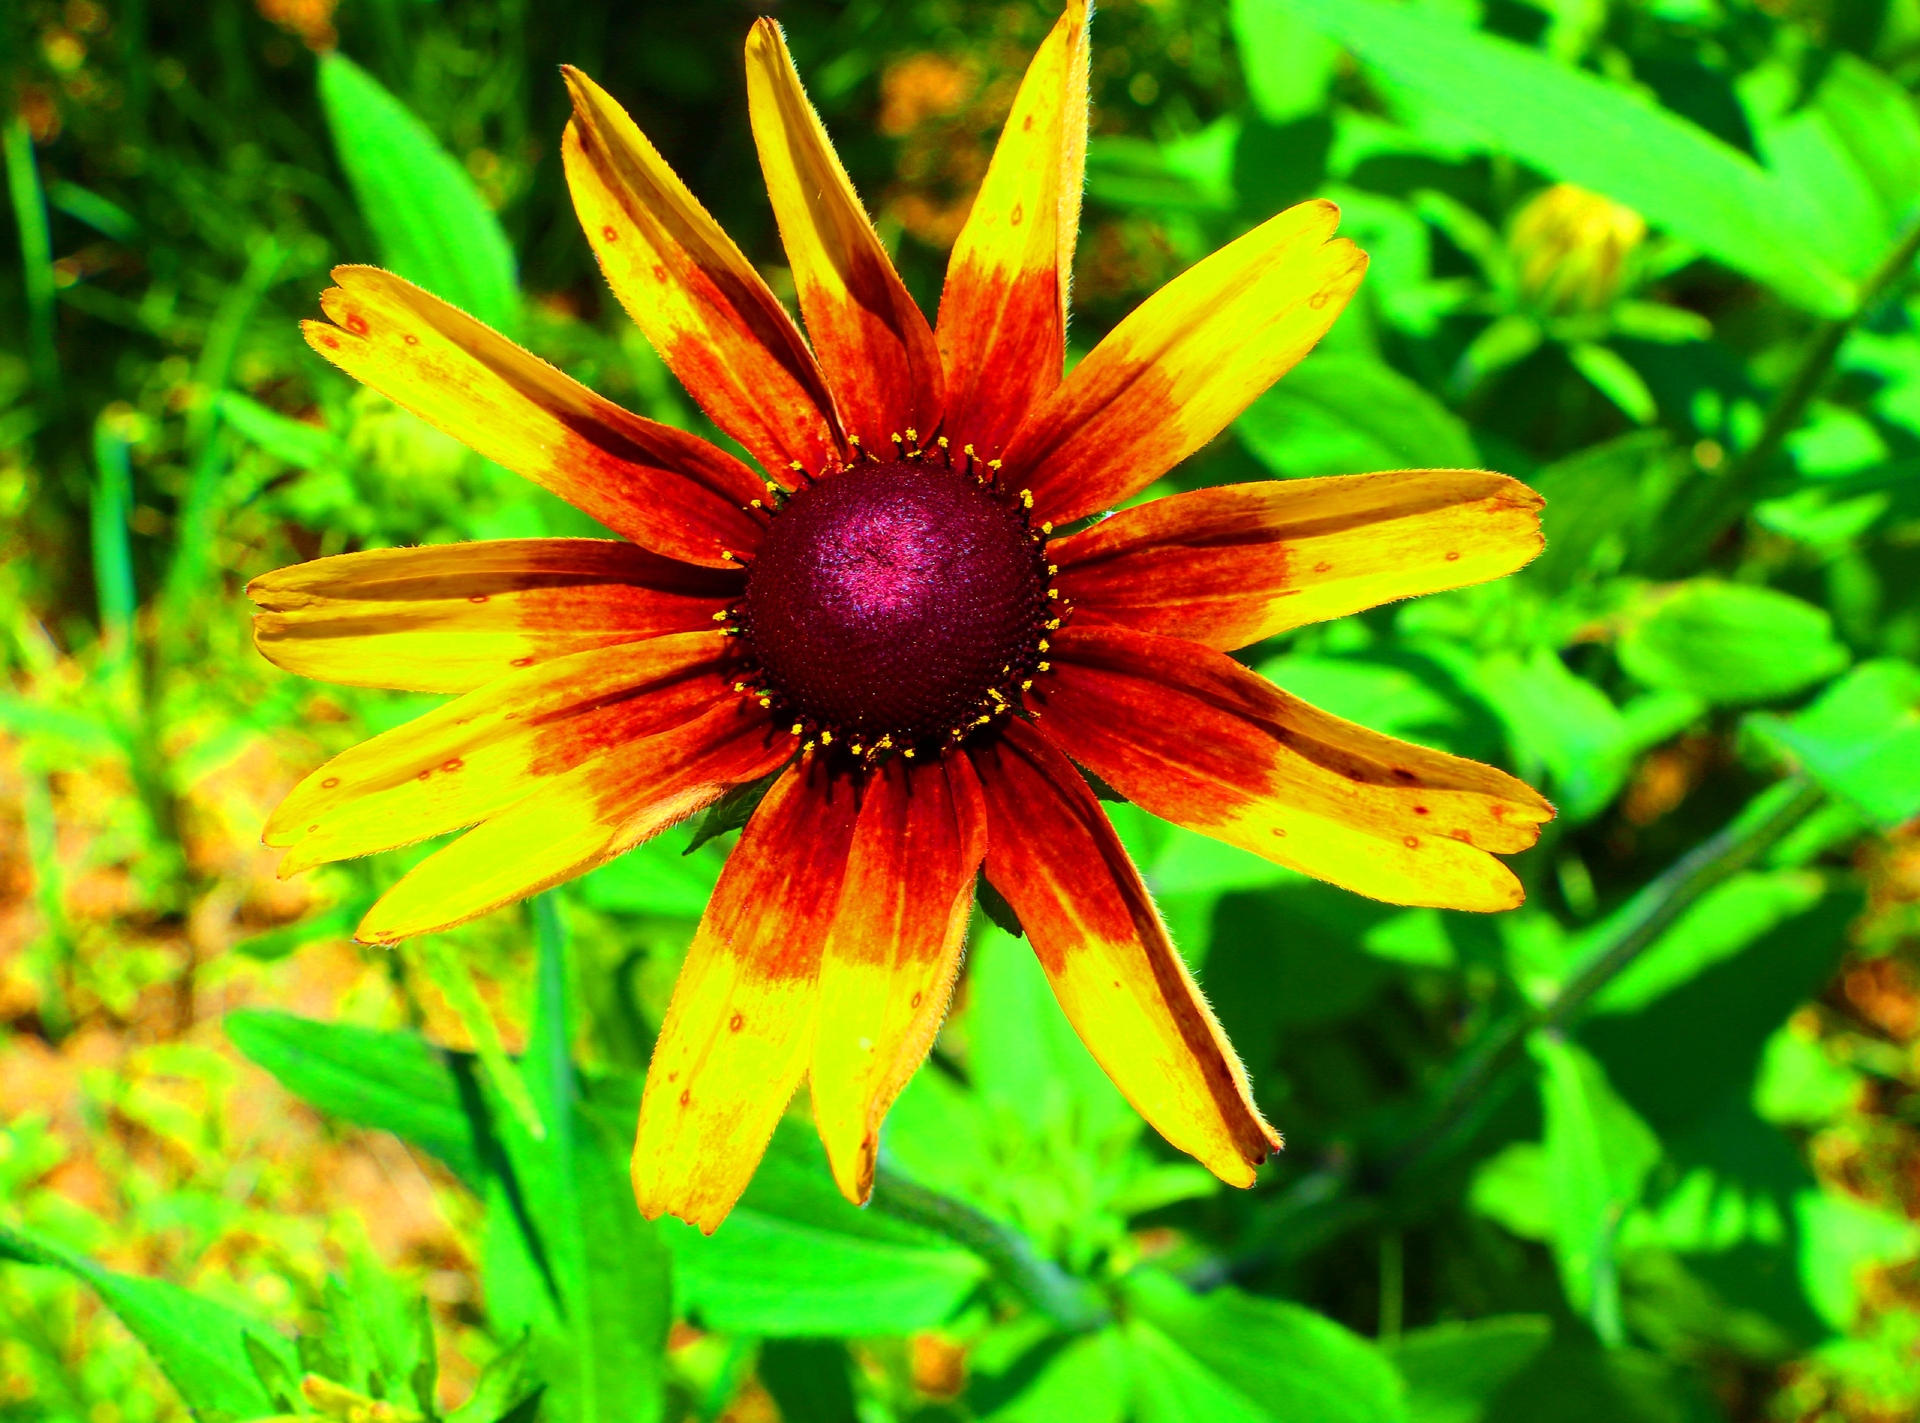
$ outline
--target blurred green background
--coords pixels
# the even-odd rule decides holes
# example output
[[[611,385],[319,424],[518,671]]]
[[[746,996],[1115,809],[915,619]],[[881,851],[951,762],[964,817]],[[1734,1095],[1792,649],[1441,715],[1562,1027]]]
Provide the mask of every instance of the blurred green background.
[[[1110,805],[1289,1147],[1246,1194],[1225,1189],[1143,1129],[1066,1028],[1023,944],[980,916],[954,1019],[891,1119],[874,1205],[839,1201],[798,1102],[744,1203],[715,1238],[638,1219],[624,1177],[638,1086],[675,970],[733,836],[681,828],[559,893],[392,952],[348,943],[358,913],[427,847],[279,882],[258,830],[277,797],[319,760],[431,704],[284,676],[250,650],[244,582],[290,561],[380,545],[594,530],[579,516],[328,369],[298,337],[334,262],[380,261],[483,316],[611,398],[696,430],[702,420],[603,289],[561,183],[562,61],[584,67],[621,100],[782,293],[792,293],[750,149],[739,54],[755,5],[592,0],[8,0],[0,9],[6,198],[0,264],[0,1419],[680,1420],[1412,1423],[1920,1419],[1920,300],[1909,280],[1920,220],[1920,4],[1913,0],[1113,0],[1097,14],[1088,198],[1075,278],[1075,354],[1168,278],[1291,201],[1326,194],[1374,262],[1361,294],[1319,350],[1161,488],[1416,466],[1486,465],[1545,492],[1548,553],[1518,577],[1305,630],[1244,654],[1280,685],[1373,727],[1507,766],[1544,787],[1562,814],[1518,865],[1530,903],[1498,919],[1380,907]],[[1025,0],[792,0],[776,7],[813,95],[911,288],[928,307],[1020,73],[1055,14]]]

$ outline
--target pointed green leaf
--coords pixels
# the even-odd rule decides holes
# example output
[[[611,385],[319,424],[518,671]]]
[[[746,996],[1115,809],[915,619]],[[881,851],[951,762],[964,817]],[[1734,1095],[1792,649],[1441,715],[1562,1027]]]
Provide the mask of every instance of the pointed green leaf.
[[[463,167],[442,148],[424,124],[370,75],[336,52],[321,59],[320,96],[339,156],[386,267],[494,327],[509,330],[515,322],[518,303],[514,253],[508,239]]]

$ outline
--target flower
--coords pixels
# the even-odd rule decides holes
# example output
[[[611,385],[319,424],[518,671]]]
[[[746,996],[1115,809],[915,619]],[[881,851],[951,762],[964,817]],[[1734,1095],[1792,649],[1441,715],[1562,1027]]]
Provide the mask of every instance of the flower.
[[[1174,495],[1074,528],[1138,493],[1216,434],[1321,337],[1357,286],[1365,265],[1325,201],[1295,206],[1229,244],[1143,303],[1063,379],[1066,299],[1086,137],[1087,8],[1073,0],[1027,72],[952,262],[933,330],[901,284],[802,89],[777,25],[761,19],[746,44],[751,124],[811,342],[620,108],[581,73],[567,71],[576,109],[563,152],[577,211],[613,289],[686,388],[768,477],[700,439],[624,412],[431,295],[376,269],[341,267],[307,338],[339,368],[583,509],[626,540],[534,539],[351,553],[255,581],[258,646],[283,668],[332,680],[464,695],[334,759],[295,788],[267,826],[289,872],[474,826],[406,874],[367,914],[358,935],[379,944],[459,923],[595,867],[740,786],[777,773],[723,872],[679,978],[648,1078],[633,1163],[639,1205],[713,1230],[731,1209],[803,1077],[839,1187],[866,1199],[882,1116],[925,1055],[949,1002],[979,873],[1014,907],[1066,1014],[1118,1087],[1168,1140],[1239,1186],[1280,1143],[1077,763],[1151,812],[1336,884],[1395,903],[1496,911],[1520,903],[1520,885],[1493,853],[1524,849],[1553,811],[1532,789],[1497,770],[1385,737],[1303,705],[1225,655],[1284,629],[1511,572],[1538,552],[1537,495],[1501,475],[1452,469],[1251,484]]]

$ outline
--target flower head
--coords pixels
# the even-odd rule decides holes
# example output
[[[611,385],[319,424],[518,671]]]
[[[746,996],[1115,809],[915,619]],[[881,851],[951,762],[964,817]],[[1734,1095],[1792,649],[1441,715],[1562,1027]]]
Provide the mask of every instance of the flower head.
[[[1231,660],[1226,652],[1302,624],[1508,573],[1538,552],[1537,497],[1510,478],[1478,471],[1427,471],[1255,484],[1176,495],[1075,527],[1134,496],[1210,439],[1320,339],[1356,288],[1366,264],[1323,201],[1293,207],[1231,243],[1145,302],[1063,379],[1067,295],[1086,139],[1087,8],[1073,0],[1031,64],[952,260],[934,329],[903,288],[803,91],[776,25],[762,19],[747,42],[751,122],[810,340],[619,107],[576,71],[564,162],[580,218],[612,288],[690,393],[760,466],[615,407],[461,313],[388,273],[343,267],[307,337],[341,369],[595,516],[621,540],[536,539],[357,553],[287,569],[256,581],[258,645],[284,668],[336,680],[464,695],[323,765],[291,793],[267,827],[288,872],[473,826],[409,872],[366,916],[359,937],[378,944],[450,926],[594,868],[741,785],[778,773],[725,868],[682,971],[648,1078],[633,1169],[640,1206],[715,1228],[744,1188],[788,1099],[805,1077],[836,1178],[852,1200],[870,1191],[881,1117],[925,1055],[949,1000],[979,873],[1013,905],[1066,1013],[1095,1056],[1151,1124],[1226,1180],[1245,1186],[1278,1142],[1077,762],[1147,810],[1299,870],[1390,902],[1494,911],[1520,902],[1519,883],[1493,855],[1528,846],[1551,807],[1503,772],[1376,734],[1303,705]]]

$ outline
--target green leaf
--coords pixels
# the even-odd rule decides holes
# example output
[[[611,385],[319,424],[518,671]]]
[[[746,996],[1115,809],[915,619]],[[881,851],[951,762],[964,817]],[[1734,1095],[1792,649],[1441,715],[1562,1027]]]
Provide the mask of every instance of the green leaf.
[[[256,401],[232,391],[222,391],[215,402],[222,421],[273,457],[297,468],[310,470],[343,466],[352,463],[346,450],[331,432],[284,415]]]
[[[1858,1100],[1863,1079],[1860,1073],[1833,1060],[1815,1034],[1803,1032],[1790,1023],[1779,1028],[1767,1041],[1752,1094],[1754,1111],[1765,1120],[1781,1126],[1814,1127],[1830,1123]]]
[[[1524,1240],[1547,1241],[1553,1233],[1553,1213],[1548,1180],[1548,1167],[1544,1147],[1538,1142],[1513,1142],[1477,1167],[1468,1193],[1472,1208]]]
[[[835,1188],[812,1130],[783,1123],[739,1206],[711,1238],[676,1220],[662,1220],[661,1232],[673,1255],[678,1304],[716,1330],[780,1337],[821,1337],[902,1334],[943,1324],[986,1275],[985,1265],[975,1256],[901,1222],[848,1205]]]
[[[1846,666],[1850,654],[1833,636],[1831,617],[1820,608],[1767,588],[1701,578],[1654,594],[1620,639],[1619,654],[1622,666],[1644,685],[1689,694],[1715,704],[1753,703],[1783,698],[1832,676]]]
[[[519,305],[513,247],[463,167],[440,146],[426,126],[372,77],[339,54],[331,52],[320,61],[320,94],[335,146],[364,216],[379,245],[382,264],[498,330],[512,329]]]
[[[536,1353],[559,1416],[650,1423],[664,1411],[665,1344],[672,1317],[671,1257],[658,1229],[639,1215],[625,1165],[632,1133],[624,1099],[606,1121],[587,1111],[571,1055],[573,1028],[569,994],[569,940],[558,892],[550,891],[532,901],[537,944],[535,1018],[519,1069],[546,1130],[538,1139],[512,1114],[496,1111],[492,1118],[525,1199],[523,1225],[531,1223],[560,1296],[558,1327],[536,1338]]]
[[[1648,1176],[1661,1154],[1655,1135],[1614,1090],[1599,1065],[1582,1049],[1554,1033],[1535,1033],[1528,1046],[1542,1070],[1540,1087],[1545,1119],[1545,1167],[1556,1257],[1570,1301],[1589,1317],[1604,1342],[1618,1343],[1622,1337],[1618,1283],[1614,1265],[1614,1236],[1625,1213],[1637,1203]]]
[[[1863,663],[1826,690],[1807,710],[1789,718],[1767,715],[1751,716],[1745,724],[1778,749],[1795,758],[1809,778],[1861,810],[1876,823],[1889,829],[1920,813],[1920,669],[1905,661],[1886,659]]]
[[[1527,478],[1549,504],[1540,515],[1540,529],[1549,541],[1545,551],[1521,572],[1521,578],[1557,594],[1577,583],[1607,576],[1630,566],[1649,542],[1647,535],[1671,491],[1690,470],[1690,463],[1664,430],[1641,430],[1596,446],[1589,446]]]
[[[1634,207],[1655,225],[1736,270],[1770,285],[1791,301],[1827,316],[1847,313],[1855,298],[1854,285],[1780,215],[1787,199],[1779,184],[1752,160],[1688,121],[1606,81],[1508,41],[1465,28],[1426,9],[1371,0],[1288,0],[1304,15],[1388,79],[1401,94],[1446,116],[1490,149]]]
[[[1658,409],[1653,395],[1640,375],[1619,353],[1604,344],[1581,342],[1568,347],[1568,357],[1581,374],[1636,424],[1647,425],[1657,419]]]
[[[144,1346],[190,1408],[198,1414],[242,1419],[263,1417],[275,1411],[275,1404],[253,1363],[248,1347],[266,1352],[286,1368],[293,1368],[292,1350],[280,1335],[218,1304],[169,1283],[116,1273],[58,1246],[0,1225],[0,1260],[61,1269],[90,1285]]]
[[[1282,0],[1232,0],[1230,18],[1248,90],[1258,112],[1268,123],[1283,124],[1319,113],[1339,58],[1338,48]]]
[[[366,1127],[390,1131],[440,1160],[476,1189],[485,1175],[473,1124],[463,1104],[462,1080],[452,1058],[415,1036],[319,1022],[277,1012],[246,1010],[229,1013],[223,1021],[228,1035],[240,1051],[317,1109]]]
[[[1406,1418],[1400,1377],[1375,1346],[1325,1317],[1298,1305],[1249,1296],[1228,1287],[1197,1295],[1161,1271],[1143,1270],[1128,1276],[1122,1286],[1134,1313],[1127,1335],[1136,1378],[1136,1416],[1144,1423],[1177,1420],[1272,1420],[1287,1423],[1385,1423]]]
[[[1464,424],[1425,390],[1384,363],[1363,355],[1321,353],[1309,357],[1245,411],[1234,427],[1245,447],[1278,475],[1294,477],[1413,468],[1468,468],[1481,462]]]
[[[781,772],[777,770],[755,781],[742,784],[731,789],[704,812],[691,840],[681,853],[690,857],[712,840],[731,831],[742,830]]]
[[[657,836],[582,878],[577,891],[582,901],[596,911],[696,920],[702,916],[729,854],[725,847],[710,842],[729,827],[720,827],[709,836],[705,822],[696,832],[697,846],[683,849],[677,834]]]
[[[1902,1217],[1834,1191],[1804,1191],[1796,1202],[1800,1236],[1800,1275],[1809,1301],[1829,1327],[1843,1331],[1857,1327],[1863,1271],[1869,1267],[1905,1264],[1920,1255],[1920,1227]]]
[[[1408,1384],[1408,1423],[1479,1423],[1495,1394],[1537,1356],[1552,1335],[1551,1320],[1541,1315],[1511,1315],[1435,1326],[1406,1334],[1387,1351]]]
[[[1127,1341],[1117,1328],[1066,1341],[1052,1339],[1034,1353],[1052,1350],[1010,1398],[998,1402],[987,1399],[978,1379],[969,1392],[969,1400],[977,1404],[986,1423],[1123,1423],[1128,1417],[1128,1399],[1132,1381]]]
[[[1489,656],[1477,669],[1476,688],[1504,722],[1523,774],[1532,777],[1543,772],[1550,778],[1553,796],[1567,822],[1579,824],[1603,812],[1625,785],[1635,756],[1690,724],[1704,708],[1699,700],[1685,691],[1659,691],[1619,709],[1596,685],[1574,674],[1552,648],[1540,647],[1524,658],[1513,652]]]
[[[261,962],[272,962],[286,958],[307,944],[324,940],[350,938],[357,924],[371,906],[374,898],[357,896],[307,918],[250,936],[235,943],[234,951]]]

